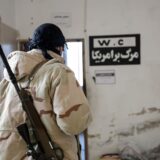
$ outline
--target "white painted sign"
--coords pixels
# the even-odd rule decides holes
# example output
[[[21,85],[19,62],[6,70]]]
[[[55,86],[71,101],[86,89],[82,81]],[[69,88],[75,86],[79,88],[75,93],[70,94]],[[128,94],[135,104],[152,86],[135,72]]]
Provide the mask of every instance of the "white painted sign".
[[[115,84],[116,80],[115,75],[115,71],[113,70],[96,70],[95,73],[95,80],[96,84]]]
[[[135,47],[136,45],[136,37],[112,37],[108,38],[96,38],[93,40],[93,44],[95,48],[104,48],[109,47],[107,48],[120,47]]]
[[[71,13],[65,12],[57,12],[53,14],[53,23],[61,27],[71,27]]]

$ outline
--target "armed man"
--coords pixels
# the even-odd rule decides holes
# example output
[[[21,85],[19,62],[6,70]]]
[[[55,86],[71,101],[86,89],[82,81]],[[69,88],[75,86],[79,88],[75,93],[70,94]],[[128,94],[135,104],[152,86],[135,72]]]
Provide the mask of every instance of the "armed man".
[[[88,102],[81,88],[78,83],[72,70],[64,64],[64,60],[61,56],[62,53],[66,44],[65,38],[60,28],[53,24],[49,23],[46,23],[39,26],[34,32],[32,38],[28,42],[28,52],[20,51],[15,51],[10,53],[6,61],[2,48],[0,51],[1,56],[5,65],[4,72],[4,77],[0,84],[0,160],[75,160],[79,160],[78,151],[78,144],[76,136],[87,128],[91,120],[91,114]]]

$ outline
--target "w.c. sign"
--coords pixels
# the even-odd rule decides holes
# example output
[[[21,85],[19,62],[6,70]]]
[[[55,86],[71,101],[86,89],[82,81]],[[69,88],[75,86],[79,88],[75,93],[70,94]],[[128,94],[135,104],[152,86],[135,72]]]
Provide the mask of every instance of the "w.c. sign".
[[[136,64],[140,64],[140,34],[129,34],[127,35],[119,35],[99,36],[91,36],[89,37],[90,57],[90,64],[91,66],[102,65],[117,65]]]

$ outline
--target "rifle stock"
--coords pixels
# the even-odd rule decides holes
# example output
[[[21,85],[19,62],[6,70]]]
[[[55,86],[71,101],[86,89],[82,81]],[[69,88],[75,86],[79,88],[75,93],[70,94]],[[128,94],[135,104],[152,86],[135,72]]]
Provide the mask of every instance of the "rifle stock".
[[[51,140],[43,124],[35,107],[33,103],[33,101],[32,97],[29,92],[18,86],[17,81],[12,71],[11,70],[7,60],[1,47],[1,44],[0,46],[0,54],[4,64],[7,70],[11,80],[14,86],[21,101],[23,110],[26,112],[27,116],[30,121],[31,125],[33,128],[36,141],[36,142],[38,146],[38,151],[35,150],[30,141],[29,135],[25,125],[19,126],[18,130],[24,139],[27,144],[28,147],[31,151],[30,156],[31,154],[33,158],[37,160],[63,160],[63,151],[57,146]]]

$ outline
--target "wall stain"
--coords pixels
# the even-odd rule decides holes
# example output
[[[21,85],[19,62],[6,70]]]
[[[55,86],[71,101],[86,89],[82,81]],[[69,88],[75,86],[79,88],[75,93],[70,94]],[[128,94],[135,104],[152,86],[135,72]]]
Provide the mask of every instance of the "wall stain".
[[[136,128],[138,134],[139,134],[148,130],[151,130],[160,126],[160,119],[156,119],[158,120],[146,121],[137,125]]]
[[[117,135],[123,137],[133,136],[135,132],[135,126],[130,127],[132,128],[128,128],[125,130],[119,131],[118,130]]]
[[[160,143],[158,146],[143,153],[142,154],[146,157],[148,158],[146,159],[153,160],[159,160],[160,156]]]
[[[96,144],[101,147],[107,145],[112,144],[114,142],[114,138],[118,136],[120,139],[120,137],[124,138],[126,137],[133,136],[137,133],[138,134],[143,134],[143,133],[154,129],[160,127],[160,119],[157,119],[153,120],[148,120],[141,123],[135,124],[125,129],[123,129],[115,131],[110,131],[109,136],[107,140],[102,140],[104,141]],[[147,113],[160,113],[160,108],[156,107],[149,107],[147,108],[143,108],[139,111],[141,112],[137,112],[129,114],[129,116],[141,116]],[[99,134],[90,134],[89,133],[88,138],[101,138],[101,134],[97,133]],[[115,121],[114,117],[110,122],[109,128],[110,127],[115,127],[114,121]],[[160,156],[160,144],[158,147],[154,148],[154,150],[158,150],[159,158]],[[154,154],[152,148],[152,151],[148,151],[148,154],[153,152],[152,157],[158,156],[156,155],[158,154]],[[148,160],[156,160],[155,158],[151,159]]]
[[[152,108],[148,108],[148,111],[151,113],[156,112],[160,113],[160,109],[155,107],[150,107]]]
[[[109,144],[113,142],[113,137],[109,137],[104,143],[105,144]]]
[[[138,135],[139,134],[140,134],[153,129],[156,128],[160,127],[160,119],[156,119],[158,120],[153,120],[147,121],[140,123],[135,126],[132,126],[129,128],[117,131],[116,135],[122,137],[134,136],[136,131]]]
[[[146,109],[144,108],[142,108],[142,110],[140,112],[134,113],[129,114],[129,116],[138,116],[143,115],[147,113],[151,113],[156,112],[160,113],[160,108],[154,107],[150,107]]]
[[[115,124],[110,124],[109,127],[115,127]]]
[[[88,138],[101,138],[101,135],[99,134],[88,134]]]
[[[112,118],[110,122],[109,128],[110,127],[115,127],[114,121],[115,123],[115,118]]]
[[[147,112],[145,108],[143,108],[140,112],[134,113],[129,114],[129,116],[138,116],[143,115]]]
[[[99,143],[96,144],[101,147],[112,143],[113,141],[114,136],[110,136],[106,141]]]

